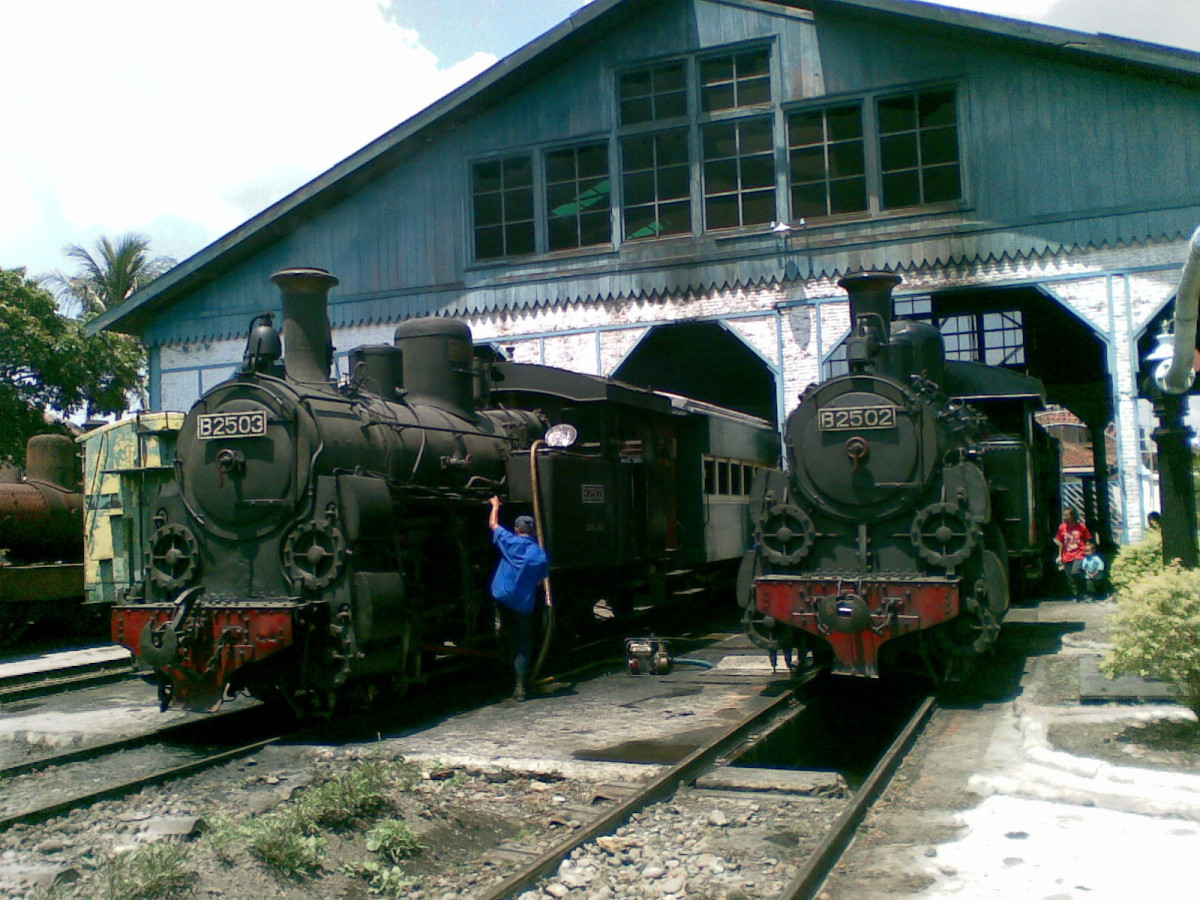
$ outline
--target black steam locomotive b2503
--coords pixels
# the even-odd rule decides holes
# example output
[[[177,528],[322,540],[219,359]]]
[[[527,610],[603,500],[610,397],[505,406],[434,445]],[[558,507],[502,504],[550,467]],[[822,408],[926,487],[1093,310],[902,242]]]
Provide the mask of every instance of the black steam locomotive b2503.
[[[847,341],[849,372],[809,387],[785,423],[787,472],[764,473],[755,484],[751,504],[756,543],[743,562],[737,589],[749,637],[770,650],[794,652],[798,662],[848,675],[878,677],[881,672],[914,660],[922,670],[955,677],[994,645],[1013,590],[1039,580],[1058,505],[1059,451],[1032,416],[1044,401],[1041,383],[1021,373],[971,362],[947,360],[941,334],[931,323],[892,319],[892,289],[901,279],[888,273],[860,273],[841,280],[850,297],[852,332]]]
[[[205,394],[187,414],[176,444],[176,476],[143,509],[150,549],[141,580],[113,610],[113,636],[155,671],[162,704],[209,710],[240,690],[309,713],[326,713],[341,695],[421,680],[429,660],[494,653],[492,614],[487,588],[495,557],[487,525],[487,498],[498,493],[507,501],[505,516],[534,513],[551,557],[552,598],[563,631],[580,631],[595,617],[617,618],[639,608],[708,591],[727,572],[729,586],[750,533],[745,512],[754,471],[778,464],[775,434],[768,422],[601,378],[498,361],[493,353],[477,352],[466,324],[443,318],[410,320],[397,327],[394,345],[367,345],[350,351],[350,378],[340,385],[331,379],[332,347],[326,295],[337,279],[321,269],[291,269],[272,276],[282,293],[282,337],[267,317],[255,318],[240,371]],[[711,491],[706,472],[725,475]]]

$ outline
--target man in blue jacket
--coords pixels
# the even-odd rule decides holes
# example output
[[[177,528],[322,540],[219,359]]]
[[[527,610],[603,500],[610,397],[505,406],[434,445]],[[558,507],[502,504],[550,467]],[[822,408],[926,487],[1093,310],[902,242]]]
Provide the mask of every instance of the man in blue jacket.
[[[517,516],[513,532],[501,525],[499,519],[500,497],[492,496],[489,524],[494,542],[502,555],[491,584],[491,594],[497,602],[502,634],[513,644],[513,663],[516,680],[513,700],[521,702],[526,696],[529,661],[532,654],[535,627],[536,591],[538,583],[548,576],[548,557],[535,538],[535,522],[530,516]]]

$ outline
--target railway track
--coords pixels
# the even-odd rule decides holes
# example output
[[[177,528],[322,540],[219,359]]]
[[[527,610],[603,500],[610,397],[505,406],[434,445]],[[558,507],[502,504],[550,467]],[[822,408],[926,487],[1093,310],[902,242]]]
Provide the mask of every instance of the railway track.
[[[0,779],[6,786],[0,798],[0,832],[15,824],[35,824],[70,810],[85,807],[100,800],[127,796],[149,785],[165,783],[251,754],[283,738],[257,707],[239,710],[199,722],[185,722],[154,731],[1,768]],[[22,802],[20,796],[30,796],[19,781],[26,777],[36,777],[36,800]],[[233,742],[222,739],[221,730],[250,737]],[[216,744],[220,749],[196,750]],[[128,769],[141,769],[130,777]]]
[[[769,732],[784,727],[800,713],[801,708],[790,691],[764,709],[736,725],[622,800],[620,804],[582,828],[487,891],[478,895],[478,900],[509,900],[532,888],[581,848],[600,837],[610,834],[637,812],[666,799],[684,784],[694,783],[701,774],[731,761],[751,743],[762,738],[764,729]],[[776,897],[780,900],[810,900],[816,896],[829,873],[839,860],[866,814],[884,791],[936,707],[936,700],[930,695],[921,701],[876,764],[853,793],[849,802],[796,875]]]
[[[25,865],[38,865],[41,842],[79,852],[109,845],[107,818],[180,811],[208,817],[238,813],[223,800],[226,784],[292,784],[298,771],[347,772],[358,758],[414,759],[427,778],[420,790],[394,795],[393,815],[440,824],[417,876],[430,892],[468,891],[475,900],[517,897],[535,885],[551,887],[593,864],[599,889],[604,878],[634,875],[634,884],[608,881],[619,897],[643,896],[640,888],[657,889],[688,869],[698,891],[745,884],[750,895],[812,898],[929,716],[930,700],[899,727],[912,703],[893,703],[895,711],[870,739],[876,749],[855,754],[869,723],[880,720],[871,695],[825,691],[747,672],[742,663],[685,669],[668,678],[632,678],[615,671],[523,705],[473,701],[443,726],[432,724],[418,696],[445,712],[447,696],[438,703],[420,693],[376,721],[327,724],[319,734],[247,729],[260,724],[261,710],[244,710],[215,749],[216,737],[203,733],[208,720],[0,771],[0,831]],[[332,896],[348,888],[345,874],[318,874],[322,882],[300,883],[287,900],[328,888]],[[699,841],[732,868],[724,876],[694,869]],[[243,762],[197,783],[185,776],[250,756],[256,757],[249,777]],[[466,835],[491,827],[497,816],[511,825],[481,847]],[[708,652],[708,659],[747,660],[727,639]],[[372,821],[330,841],[361,845]],[[642,874],[656,863],[678,867],[653,884]],[[127,814],[97,801],[128,797]],[[788,763],[770,758],[782,748],[785,755],[806,752]],[[463,762],[453,760],[456,748],[470,748]],[[807,780],[823,789],[809,791],[798,784]],[[156,744],[188,744],[161,752]],[[46,866],[67,861],[50,853]],[[230,889],[218,872],[214,887]],[[203,838],[192,852],[208,854]]]
[[[75,651],[59,654],[51,654],[32,661],[0,663],[0,704],[111,683],[135,676],[136,668],[130,654],[111,648],[93,648],[93,651]]]

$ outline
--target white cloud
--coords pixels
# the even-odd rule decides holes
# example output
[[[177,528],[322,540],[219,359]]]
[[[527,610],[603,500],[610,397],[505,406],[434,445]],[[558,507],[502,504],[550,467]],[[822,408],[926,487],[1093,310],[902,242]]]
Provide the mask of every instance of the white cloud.
[[[0,266],[28,265],[33,273],[62,265],[61,243],[89,243],[96,235],[135,230],[150,233],[155,251],[181,257],[193,251],[356,150],[496,61],[481,53],[445,70],[414,33],[386,21],[374,0],[207,0],[199,5],[162,0],[45,0],[5,5],[5,36],[0,39],[0,104],[9,133],[0,150]],[[166,246],[148,228],[163,213],[183,221],[174,234],[192,233],[189,246]],[[45,232],[62,233],[57,245],[44,246]]]

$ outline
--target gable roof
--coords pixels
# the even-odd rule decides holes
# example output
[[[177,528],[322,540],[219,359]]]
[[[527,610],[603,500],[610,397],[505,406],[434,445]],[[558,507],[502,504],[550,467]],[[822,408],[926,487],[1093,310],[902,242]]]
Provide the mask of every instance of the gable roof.
[[[617,25],[653,6],[657,0],[594,0],[566,20],[243,223],[89,324],[88,334],[109,328],[140,335],[160,311],[220,277],[229,267],[249,257],[301,223],[316,216],[363,188],[380,172],[400,164],[405,157],[501,95],[510,94]],[[1200,53],[1105,35],[1095,35],[945,7],[914,0],[707,0],[716,3],[767,12],[802,11],[883,23],[940,33],[962,32],[964,38],[1121,74],[1200,87]]]

